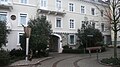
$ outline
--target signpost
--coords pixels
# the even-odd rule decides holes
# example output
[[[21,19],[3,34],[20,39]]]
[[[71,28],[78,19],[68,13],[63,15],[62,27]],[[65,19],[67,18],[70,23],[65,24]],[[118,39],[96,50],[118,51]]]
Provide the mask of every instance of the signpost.
[[[28,57],[29,45],[29,40],[31,32],[31,28],[27,27],[24,27],[24,30],[26,38],[26,59],[25,57],[26,61],[28,61]]]

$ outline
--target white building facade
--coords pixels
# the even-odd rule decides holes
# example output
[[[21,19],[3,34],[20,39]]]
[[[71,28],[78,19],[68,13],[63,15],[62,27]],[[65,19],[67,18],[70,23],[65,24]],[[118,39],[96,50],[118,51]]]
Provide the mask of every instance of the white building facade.
[[[96,5],[102,8],[102,7],[101,3],[97,0],[0,0],[0,19],[3,20],[7,20],[8,28],[9,29],[11,30],[10,34],[8,36],[8,42],[5,48],[10,50],[14,48],[20,48],[20,39],[22,34],[24,33],[23,28],[21,25],[22,24],[27,26],[27,21],[28,23],[29,19],[33,19],[33,18],[41,15],[45,15],[46,16],[48,21],[52,24],[52,28],[53,32],[51,36],[54,39],[51,39],[51,43],[50,48],[54,50],[54,51],[58,51],[60,54],[62,51],[62,46],[67,45],[68,45],[73,48],[76,48],[77,46],[77,39],[78,39],[76,35],[78,29],[81,29],[82,23],[84,21],[89,21],[89,23],[95,23],[95,28],[99,29],[103,34],[104,38],[104,43],[107,44],[110,42],[111,34],[109,28],[109,24],[105,18],[104,17],[104,9],[100,11],[95,5]],[[53,43],[54,41],[54,44],[52,44]]]

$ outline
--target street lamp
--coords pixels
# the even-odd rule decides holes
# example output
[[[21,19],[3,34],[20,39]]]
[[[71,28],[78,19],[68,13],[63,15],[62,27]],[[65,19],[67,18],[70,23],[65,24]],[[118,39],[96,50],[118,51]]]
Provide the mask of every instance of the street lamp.
[[[28,61],[28,57],[29,45],[29,40],[31,32],[31,28],[27,26],[28,27],[24,27],[24,29],[26,40],[26,59],[25,57],[26,61]]]
[[[89,35],[91,34],[87,35],[87,37],[93,37],[92,33],[91,35]],[[86,46],[87,48],[87,43]],[[91,44],[90,43],[90,45],[91,45]]]

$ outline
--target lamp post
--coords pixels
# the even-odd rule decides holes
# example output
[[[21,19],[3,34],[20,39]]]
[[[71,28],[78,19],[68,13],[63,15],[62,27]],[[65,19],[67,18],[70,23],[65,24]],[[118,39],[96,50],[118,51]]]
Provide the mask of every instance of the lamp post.
[[[28,27],[24,27],[24,30],[26,38],[26,59],[25,57],[26,61],[28,61],[28,57],[29,45],[29,40],[31,32],[31,28],[27,26]]]
[[[87,35],[87,37],[93,37],[93,35]],[[89,42],[90,42],[90,41],[89,40]],[[91,44],[90,43],[90,45],[91,45]]]
[[[87,37],[94,37],[93,36],[92,34],[88,34]],[[91,51],[89,50],[90,58],[91,56]],[[90,41],[86,43],[89,43],[90,43],[91,46],[90,39],[88,38],[89,40]],[[86,44],[86,48],[87,48],[87,44]]]

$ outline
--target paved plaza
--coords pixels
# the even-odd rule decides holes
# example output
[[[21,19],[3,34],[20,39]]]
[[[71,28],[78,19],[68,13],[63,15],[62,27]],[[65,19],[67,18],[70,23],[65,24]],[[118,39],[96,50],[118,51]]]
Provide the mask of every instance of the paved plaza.
[[[96,53],[92,53],[91,56],[88,54],[67,54],[61,53],[63,54],[54,53],[50,53],[50,57],[45,58],[33,59],[31,62],[29,61],[30,64],[26,64],[26,61],[24,60],[19,61],[12,64],[11,66],[14,67],[112,67],[110,66],[106,66],[101,64],[97,62],[97,54]],[[113,55],[113,48],[108,48],[106,52],[99,53],[98,55],[98,59],[100,59],[108,57],[112,57]],[[120,58],[120,50],[119,52],[120,49],[118,49],[118,55]]]

